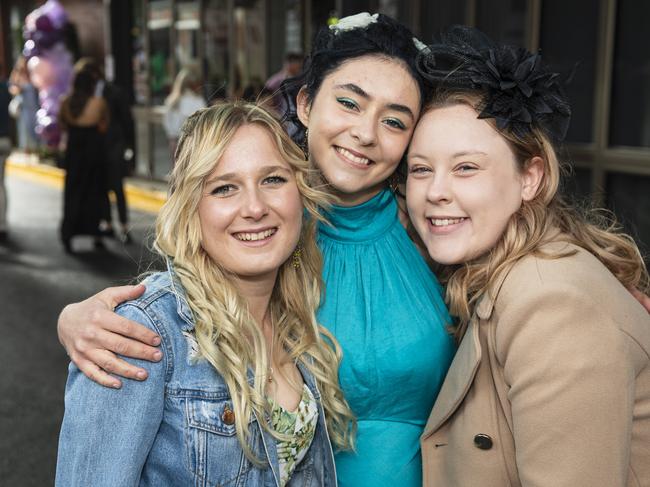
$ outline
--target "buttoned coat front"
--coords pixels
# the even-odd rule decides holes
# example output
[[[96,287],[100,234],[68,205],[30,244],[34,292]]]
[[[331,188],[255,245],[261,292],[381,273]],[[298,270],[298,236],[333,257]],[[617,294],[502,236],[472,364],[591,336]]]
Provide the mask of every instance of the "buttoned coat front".
[[[550,253],[573,252],[570,256],[553,259],[529,256],[519,261],[479,303],[455,357],[421,439],[424,470],[424,485],[430,487],[613,487],[650,486],[650,320],[645,310],[602,264],[590,252],[556,240],[542,249]]]

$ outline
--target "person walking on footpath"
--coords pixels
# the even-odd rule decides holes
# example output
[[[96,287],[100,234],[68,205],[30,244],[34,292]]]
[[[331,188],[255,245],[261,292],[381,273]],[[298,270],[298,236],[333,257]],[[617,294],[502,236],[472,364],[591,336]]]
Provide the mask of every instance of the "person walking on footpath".
[[[124,157],[128,150],[133,154],[134,142],[134,126],[130,108],[120,87],[106,80],[103,71],[98,63],[93,58],[83,58],[75,64],[75,71],[86,70],[93,76],[97,83],[94,95],[103,97],[107,104],[109,115],[109,121],[105,137],[106,150],[105,155],[105,184],[108,191],[112,191],[115,197],[120,225],[118,237],[123,243],[131,243],[131,238],[129,233],[128,216],[128,208],[124,190],[123,180],[127,171],[127,162]],[[113,230],[110,200],[106,199],[106,205],[102,211],[103,233],[113,235]]]

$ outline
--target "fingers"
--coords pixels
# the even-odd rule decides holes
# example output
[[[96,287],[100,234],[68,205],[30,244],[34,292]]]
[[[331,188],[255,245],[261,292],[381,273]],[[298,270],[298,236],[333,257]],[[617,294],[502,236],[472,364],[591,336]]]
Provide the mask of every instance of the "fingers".
[[[91,380],[105,387],[113,388],[117,389],[121,388],[122,384],[120,380],[111,376],[100,368],[90,360],[77,360],[73,357],[71,357],[72,360],[79,369],[85,375]]]
[[[103,350],[107,349],[119,355],[154,362],[159,361],[162,357],[162,352],[157,348],[146,345],[141,342],[121,335],[108,330],[99,330],[93,340],[99,344],[98,348]]]
[[[105,289],[94,296],[96,298],[102,301],[111,309],[123,302],[137,298],[145,291],[145,287],[142,283],[137,285],[134,285],[111,287]]]
[[[92,355],[92,361],[99,370],[107,374],[113,374],[130,379],[142,381],[146,379],[148,375],[147,371],[139,367],[133,365],[118,357],[114,354],[105,350],[97,350]],[[112,377],[115,382],[116,379]]]
[[[142,347],[136,348],[136,355],[132,355],[130,351],[135,349],[131,346],[126,350],[120,350],[114,349],[109,346],[104,347],[109,349],[119,354],[135,358],[139,358],[152,361],[151,357],[155,350],[153,347],[160,345],[160,337],[152,330],[138,323],[121,316],[115,313],[102,309],[98,309],[93,312],[90,320],[91,324],[100,329],[106,330],[143,343]]]

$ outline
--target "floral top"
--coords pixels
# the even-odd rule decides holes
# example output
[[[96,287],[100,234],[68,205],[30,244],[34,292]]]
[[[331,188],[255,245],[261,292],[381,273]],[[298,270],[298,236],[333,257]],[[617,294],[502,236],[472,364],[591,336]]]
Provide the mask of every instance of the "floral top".
[[[304,458],[311,445],[317,425],[318,415],[317,401],[309,389],[305,384],[300,402],[295,412],[287,411],[281,406],[272,401],[271,424],[275,431],[290,438],[286,440],[277,440],[277,448],[280,476],[280,487],[284,487],[288,482],[296,467]]]

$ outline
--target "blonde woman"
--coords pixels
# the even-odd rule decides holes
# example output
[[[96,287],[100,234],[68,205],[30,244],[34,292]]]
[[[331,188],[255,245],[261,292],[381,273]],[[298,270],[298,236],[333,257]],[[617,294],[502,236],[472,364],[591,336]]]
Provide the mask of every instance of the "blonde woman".
[[[496,486],[602,487],[650,485],[650,317],[626,288],[648,289],[648,274],[634,241],[614,227],[591,222],[563,202],[558,193],[560,166],[556,149],[568,126],[570,109],[554,74],[547,70],[538,57],[523,50],[496,45],[475,30],[459,27],[450,31],[439,44],[433,45],[422,72],[438,84],[434,100],[421,118],[408,153],[407,203],[411,219],[432,259],[446,266],[447,301],[452,315],[457,316],[459,348],[421,438],[425,486]]]
[[[119,307],[117,312],[159,333],[165,353],[161,362],[144,364],[150,377],[146,384],[131,382],[120,391],[96,385],[71,364],[66,391],[66,409],[60,440],[56,484],[63,486],[233,485],[322,486],[337,485],[330,438],[339,449],[351,446],[351,414],[337,383],[339,349],[334,338],[317,324],[314,313],[319,301],[321,257],[314,238],[319,206],[325,203],[324,195],[307,186],[308,167],[297,147],[268,112],[252,104],[229,103],[198,111],[184,124],[169,196],[157,220],[155,247],[169,268],[146,278],[146,294]]]

